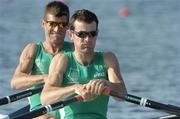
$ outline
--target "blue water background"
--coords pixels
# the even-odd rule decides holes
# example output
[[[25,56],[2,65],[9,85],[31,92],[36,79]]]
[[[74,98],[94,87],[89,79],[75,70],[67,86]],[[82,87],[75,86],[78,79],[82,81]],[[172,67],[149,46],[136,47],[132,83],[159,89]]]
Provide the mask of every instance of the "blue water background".
[[[99,28],[99,33],[96,50],[110,51],[114,52],[118,58],[120,65],[122,75],[129,93],[135,95],[164,103],[168,103],[180,106],[180,81],[180,38],[180,0],[86,0],[66,0],[65,2],[70,6],[71,15],[75,10],[85,8],[94,11],[97,15],[100,21]],[[40,25],[40,21],[43,16],[43,10],[46,3],[51,0],[0,0],[0,97],[16,93],[17,91],[12,90],[10,87],[10,81],[20,56],[22,50],[27,43],[42,41],[44,38],[43,30]],[[111,98],[109,105],[108,114],[108,119],[149,119],[154,118],[168,114],[145,107],[141,107],[127,102],[117,102]],[[5,106],[0,106],[0,114],[7,114],[16,110],[27,104],[27,99],[22,100]],[[125,17],[120,15],[120,9],[125,7],[129,10],[129,16]]]

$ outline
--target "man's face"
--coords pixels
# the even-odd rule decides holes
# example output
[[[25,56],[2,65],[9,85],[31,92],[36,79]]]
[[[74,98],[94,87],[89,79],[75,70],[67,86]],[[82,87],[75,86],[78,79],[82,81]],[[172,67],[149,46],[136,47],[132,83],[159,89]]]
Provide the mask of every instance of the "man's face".
[[[71,31],[72,35],[71,39],[73,40],[74,44],[75,50],[79,50],[77,51],[87,53],[90,52],[90,53],[94,52],[94,50],[96,42],[98,32],[96,26],[96,22],[93,22],[89,24],[81,21],[76,20],[74,23],[74,29],[75,27],[74,31]]]
[[[55,17],[55,16],[51,14],[47,14],[46,17],[47,18],[42,21],[43,23],[43,27],[45,31],[46,40],[50,40],[48,41],[56,43],[60,43],[64,42],[64,38],[66,33],[66,31],[68,27],[68,23],[67,20],[68,22],[67,16],[57,17]]]

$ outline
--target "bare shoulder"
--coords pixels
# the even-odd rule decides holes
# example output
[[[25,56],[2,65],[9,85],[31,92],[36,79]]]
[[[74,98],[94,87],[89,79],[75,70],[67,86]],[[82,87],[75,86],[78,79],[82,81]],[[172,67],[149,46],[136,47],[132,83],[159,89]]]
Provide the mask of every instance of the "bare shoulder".
[[[24,73],[30,73],[31,71],[31,69],[33,65],[35,55],[36,45],[37,44],[31,43],[29,44],[27,44],[23,50],[20,57],[19,62],[19,63],[16,69],[15,74]]]
[[[63,70],[67,69],[66,68],[67,62],[67,58],[65,54],[59,53],[57,55],[56,54],[52,60],[51,64],[50,69]]]
[[[103,56],[105,57],[103,58],[111,58],[109,59],[113,58],[116,58],[115,54],[112,52],[104,52]]]
[[[67,60],[66,55],[62,53],[59,53],[55,55],[53,59],[53,62],[60,62],[65,60],[66,61]]]
[[[36,48],[38,46],[34,43],[30,43],[26,45],[21,55],[23,57],[30,58],[34,57]]]
[[[105,63],[116,62],[117,62],[117,58],[115,54],[111,52],[104,52],[103,56]]]

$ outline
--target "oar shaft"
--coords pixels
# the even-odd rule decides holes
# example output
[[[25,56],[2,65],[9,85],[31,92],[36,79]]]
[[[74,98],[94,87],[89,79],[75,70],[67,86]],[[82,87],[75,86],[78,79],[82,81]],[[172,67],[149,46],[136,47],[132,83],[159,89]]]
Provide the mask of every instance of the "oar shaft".
[[[28,119],[37,117],[52,111],[62,108],[67,105],[80,101],[84,100],[81,98],[83,97],[78,96],[76,97],[75,97],[71,99],[69,99],[65,101],[59,101],[50,105],[42,107],[36,110],[29,112],[28,112],[24,114],[18,115],[16,117],[12,117],[9,119]]]
[[[167,104],[165,104],[157,102],[144,98],[139,97],[132,95],[129,94],[125,95],[117,93],[118,92],[110,91],[109,89],[105,89],[103,93],[105,95],[109,95],[119,98],[124,99],[125,101],[140,105],[142,106],[151,108],[160,110],[171,114],[176,114],[174,115],[180,116],[180,107],[175,106]]]
[[[171,114],[176,114],[174,115],[180,116],[180,108],[175,106],[169,106],[171,105],[161,103],[154,101],[144,98],[141,98],[136,96],[130,95],[128,94],[126,97],[125,101],[126,99],[126,101],[134,103],[136,101],[135,105],[136,104],[140,105],[142,106],[151,108],[163,111]]]
[[[23,98],[31,96],[42,91],[42,86],[41,88],[31,89],[24,91],[23,91],[19,93],[4,97],[0,99],[0,105],[8,104],[15,101],[19,100]]]

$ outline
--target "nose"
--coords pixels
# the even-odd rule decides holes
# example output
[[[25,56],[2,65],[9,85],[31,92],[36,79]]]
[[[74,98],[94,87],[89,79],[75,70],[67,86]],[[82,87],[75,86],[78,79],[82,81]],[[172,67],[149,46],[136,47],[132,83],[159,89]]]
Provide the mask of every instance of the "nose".
[[[88,42],[91,41],[91,38],[88,34],[84,39],[84,41]]]
[[[55,33],[56,32],[61,31],[66,31],[66,28],[61,28],[60,26],[56,25],[54,28]]]
[[[59,26],[57,24],[54,28],[54,32],[55,30],[56,32],[60,30]]]

